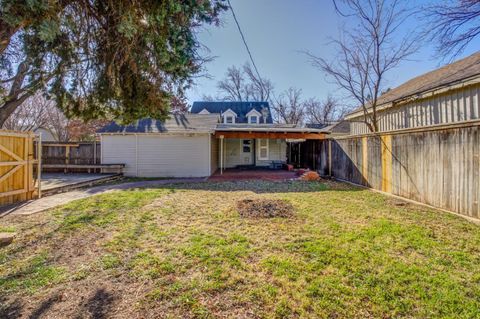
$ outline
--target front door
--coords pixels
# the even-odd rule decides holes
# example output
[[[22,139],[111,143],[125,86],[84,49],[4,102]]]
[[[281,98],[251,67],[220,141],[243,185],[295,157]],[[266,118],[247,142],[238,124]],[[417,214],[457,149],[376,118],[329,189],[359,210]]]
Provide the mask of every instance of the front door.
[[[244,139],[240,140],[241,145],[240,146],[240,152],[242,160],[243,165],[253,165],[253,140],[249,139]]]

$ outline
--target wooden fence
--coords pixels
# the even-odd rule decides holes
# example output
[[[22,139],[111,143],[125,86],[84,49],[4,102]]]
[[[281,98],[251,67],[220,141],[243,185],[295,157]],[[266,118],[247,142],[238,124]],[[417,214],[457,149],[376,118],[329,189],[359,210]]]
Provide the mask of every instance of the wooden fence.
[[[4,205],[36,198],[39,196],[39,180],[38,167],[39,161],[34,156],[34,145],[35,135],[30,132],[17,132],[4,130],[0,130],[0,205]],[[41,147],[41,143],[37,143],[37,147]]]
[[[64,171],[64,168],[52,168],[51,166],[55,164],[70,165],[93,165],[100,164],[100,143],[96,142],[79,142],[71,143],[49,142],[44,142],[42,145],[42,161],[44,165],[44,171]],[[69,168],[69,170],[81,171],[85,171],[89,169],[73,168]]]
[[[313,155],[305,153],[306,162],[314,160],[320,173],[396,195],[475,218],[480,218],[480,121],[468,123],[420,130],[409,130],[393,132],[387,134],[340,138],[321,141],[308,141],[309,144],[316,143],[316,151]],[[306,150],[311,149],[307,144]]]

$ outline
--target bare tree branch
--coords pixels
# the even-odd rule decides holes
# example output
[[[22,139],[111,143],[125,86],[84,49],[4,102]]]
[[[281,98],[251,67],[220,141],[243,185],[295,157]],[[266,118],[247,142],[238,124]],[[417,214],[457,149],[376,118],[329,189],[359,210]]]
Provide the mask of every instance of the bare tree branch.
[[[428,23],[426,31],[430,39],[438,43],[437,50],[440,54],[453,58],[462,53],[471,41],[480,36],[480,0],[457,0],[449,2],[445,1],[440,1],[434,5],[428,7],[423,10],[427,19]]]
[[[218,82],[217,86],[221,100],[236,101],[270,101],[272,95],[274,90],[274,87],[271,81],[267,79],[258,77],[249,63],[245,63],[241,69],[234,66],[228,68],[225,78]]]
[[[328,96],[326,100],[320,101],[314,98],[310,98],[304,102],[305,108],[305,118],[309,123],[326,124],[336,121],[342,118],[345,114],[346,108],[340,106],[339,102],[331,96]]]
[[[233,66],[228,68],[226,75],[226,78],[218,82],[217,87],[222,93],[223,95],[222,99],[226,100],[235,101],[245,101],[249,98],[244,77],[242,71],[238,67]]]
[[[302,93],[301,89],[291,87],[275,99],[271,106],[274,112],[273,112],[277,122],[289,124],[298,124],[303,122],[305,115],[305,103],[301,97]]]
[[[338,40],[331,41],[338,51],[336,57],[332,62],[307,52],[313,64],[333,79],[337,86],[345,91],[362,109],[364,113],[364,122],[373,133],[379,130],[378,124],[377,109],[379,96],[384,88],[385,76],[401,62],[416,51],[418,38],[412,33],[402,38],[398,35],[398,30],[411,15],[411,11],[402,6],[400,0],[335,0],[336,9],[341,15],[350,19],[350,26],[353,18],[359,24],[354,28],[344,29],[342,37]]]

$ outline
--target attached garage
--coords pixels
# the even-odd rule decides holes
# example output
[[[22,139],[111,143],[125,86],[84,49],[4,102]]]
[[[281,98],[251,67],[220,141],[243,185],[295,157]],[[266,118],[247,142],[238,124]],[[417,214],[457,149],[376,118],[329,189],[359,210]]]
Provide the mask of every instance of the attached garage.
[[[217,158],[212,158],[213,133],[219,117],[215,115],[206,115],[189,114],[185,115],[175,115],[164,122],[147,119],[128,126],[120,126],[115,123],[108,125],[100,131],[102,151],[102,164],[125,164],[124,175],[135,177],[205,177],[215,173],[211,171],[216,167]]]

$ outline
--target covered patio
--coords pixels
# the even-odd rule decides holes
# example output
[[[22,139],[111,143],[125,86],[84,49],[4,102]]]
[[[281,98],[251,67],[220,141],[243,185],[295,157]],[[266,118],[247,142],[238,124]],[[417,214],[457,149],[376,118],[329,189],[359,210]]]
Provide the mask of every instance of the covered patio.
[[[299,167],[300,163],[300,147],[292,147],[293,144],[299,145],[309,140],[324,140],[329,133],[320,129],[301,127],[295,125],[283,124],[255,125],[241,124],[224,124],[218,126],[214,134],[215,144],[218,151],[218,172],[211,177],[218,179],[218,175],[228,174],[229,179],[235,176],[242,180],[242,176],[259,178],[264,177],[276,179],[275,174],[270,171],[273,169],[280,169],[288,167]],[[294,175],[294,172],[279,171],[278,175],[280,179],[285,179],[283,175]]]

